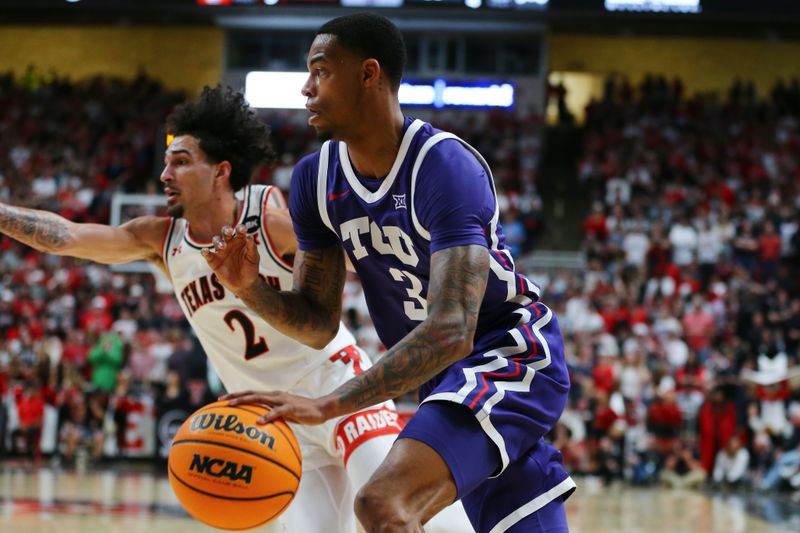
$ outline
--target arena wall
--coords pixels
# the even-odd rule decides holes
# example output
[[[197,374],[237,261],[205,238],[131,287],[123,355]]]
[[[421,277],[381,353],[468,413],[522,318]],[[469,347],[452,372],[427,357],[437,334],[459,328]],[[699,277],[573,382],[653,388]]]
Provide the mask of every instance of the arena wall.
[[[99,74],[131,78],[141,70],[160,80],[170,89],[180,89],[194,95],[206,84],[212,85],[219,82],[223,66],[224,32],[220,28],[206,27],[172,27],[48,26],[0,26],[0,72],[11,71],[21,75],[29,65],[34,65],[38,71],[46,73],[52,70],[76,80]]]
[[[789,78],[800,75],[800,42],[711,38],[684,38],[621,36],[593,36],[573,34],[554,34],[549,36],[550,71],[581,72],[604,76],[613,72],[626,74],[634,83],[640,81],[645,74],[650,73],[678,76],[684,81],[688,94],[697,91],[725,91],[736,77],[753,80],[760,96],[764,96],[778,78]]]

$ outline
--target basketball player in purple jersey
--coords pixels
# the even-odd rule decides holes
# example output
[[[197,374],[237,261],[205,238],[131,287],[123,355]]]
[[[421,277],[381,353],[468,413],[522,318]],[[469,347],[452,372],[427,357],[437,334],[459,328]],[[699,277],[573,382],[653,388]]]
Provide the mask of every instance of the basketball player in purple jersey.
[[[303,88],[312,125],[328,142],[296,165],[290,197],[290,209],[300,248],[295,258],[294,290],[278,292],[257,277],[258,251],[241,229],[224,228],[205,257],[221,281],[277,329],[312,346],[323,346],[337,333],[345,271],[342,245],[359,274],[373,321],[388,352],[370,369],[323,397],[311,399],[279,391],[249,391],[226,396],[232,403],[265,402],[274,408],[261,422],[280,417],[297,423],[317,424],[419,388],[422,403],[385,460],[356,498],[356,514],[367,531],[396,532],[420,531],[428,519],[458,498],[462,500],[474,528],[481,533],[567,532],[563,501],[576,487],[562,467],[561,454],[543,439],[559,418],[565,405],[569,384],[560,331],[554,313],[539,301],[539,287],[516,272],[498,221],[496,193],[489,168],[479,153],[455,136],[402,115],[397,93],[406,56],[402,36],[391,22],[377,15],[359,14],[334,19],[321,27],[308,52],[309,76]]]

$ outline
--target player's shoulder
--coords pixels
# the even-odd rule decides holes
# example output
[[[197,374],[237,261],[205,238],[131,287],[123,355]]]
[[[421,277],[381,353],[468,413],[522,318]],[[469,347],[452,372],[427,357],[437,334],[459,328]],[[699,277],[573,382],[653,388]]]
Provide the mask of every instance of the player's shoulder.
[[[309,175],[316,175],[320,159],[320,150],[318,150],[302,157],[295,165],[294,170],[294,174]]]
[[[169,237],[174,231],[177,221],[182,220],[166,216],[145,215],[134,218],[124,223],[121,227],[136,241],[145,245],[156,256],[160,256],[163,247]]]
[[[423,157],[420,167],[420,174],[439,173],[446,169],[459,169],[463,171],[473,171],[480,174],[485,170],[476,155],[461,138],[438,129],[436,134],[429,136],[425,143],[421,145],[418,155]],[[425,144],[429,145],[423,148]]]
[[[133,233],[138,237],[143,238],[159,238],[163,237],[165,231],[167,231],[176,219],[168,216],[145,215],[134,218],[126,222],[121,226]]]
[[[423,122],[415,137],[415,142],[417,151],[425,150],[425,158],[436,159],[452,157],[469,157],[474,159],[472,153],[467,147],[465,142],[456,135],[450,132],[437,128],[429,123]]]

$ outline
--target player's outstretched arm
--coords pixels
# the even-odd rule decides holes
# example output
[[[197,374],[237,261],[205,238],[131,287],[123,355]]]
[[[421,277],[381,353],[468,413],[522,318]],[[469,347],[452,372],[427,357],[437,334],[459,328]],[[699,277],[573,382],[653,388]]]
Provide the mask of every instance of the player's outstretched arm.
[[[259,254],[253,238],[246,236],[246,227],[240,226],[234,230],[228,227],[222,229],[221,234],[213,239],[215,247],[203,250],[203,255],[221,283],[235,294],[250,308],[279,331],[309,346],[320,349],[327,345],[337,334],[341,315],[341,298],[345,277],[344,253],[340,245],[317,251],[295,251],[293,289],[289,291],[278,291],[268,285],[258,274]]]
[[[139,217],[117,227],[98,224],[84,224],[74,223],[54,213],[45,211],[13,206],[0,203],[0,232],[41,252],[76,257],[107,264],[118,264],[143,259],[160,261],[160,244],[169,223],[168,218],[158,217]]]
[[[488,277],[489,265],[488,249],[480,246],[471,245],[448,248],[438,251],[432,255],[428,301],[429,315],[424,321],[393,347],[373,366],[327,395],[317,399],[310,399],[278,391],[260,393],[251,391],[236,393],[223,397],[234,405],[248,403],[264,403],[274,407],[258,421],[264,423],[281,417],[289,421],[308,424],[319,424],[328,419],[355,411],[401,395],[418,387],[447,367],[470,353]]]

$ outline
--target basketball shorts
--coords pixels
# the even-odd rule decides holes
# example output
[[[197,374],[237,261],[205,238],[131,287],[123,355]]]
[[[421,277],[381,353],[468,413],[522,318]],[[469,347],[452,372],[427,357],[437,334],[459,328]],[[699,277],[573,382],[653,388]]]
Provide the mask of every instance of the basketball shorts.
[[[462,501],[474,528],[480,533],[555,531],[566,530],[562,501],[575,490],[575,484],[563,468],[561,454],[543,439],[557,422],[566,404],[569,384],[561,334],[555,315],[543,303],[535,302],[525,308],[519,324],[510,330],[491,332],[477,340],[472,354],[453,365],[420,388],[421,406],[399,437],[413,438],[427,444],[437,451],[449,467],[456,484],[458,498]]]
[[[332,419],[321,425],[311,426],[290,423],[299,443],[303,459],[303,472],[330,465],[346,466],[354,451],[372,439],[387,436],[394,438],[400,433],[402,426],[393,402],[387,401],[382,403],[343,417]],[[334,390],[350,379],[372,366],[369,356],[354,344],[336,352],[304,377],[290,389],[292,393],[310,397],[319,397]]]

